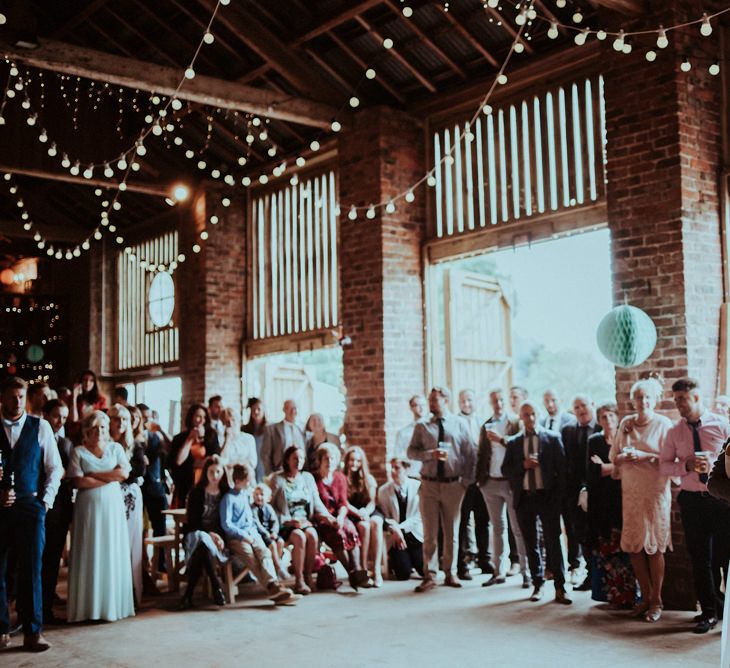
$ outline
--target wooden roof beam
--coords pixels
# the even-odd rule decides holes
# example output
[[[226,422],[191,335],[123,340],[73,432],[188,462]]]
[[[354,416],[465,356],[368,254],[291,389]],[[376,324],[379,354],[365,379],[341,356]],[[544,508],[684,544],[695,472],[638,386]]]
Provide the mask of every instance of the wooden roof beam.
[[[407,68],[420,83],[431,92],[435,93],[437,89],[431,81],[427,78],[414,66],[394,47],[389,50],[390,54],[398,60],[403,66]],[[359,15],[355,17],[362,27],[366,30],[377,40],[382,44],[384,40],[383,36],[369,23]]]
[[[602,7],[613,10],[620,13],[631,15],[638,15],[646,11],[645,3],[641,0],[589,0],[591,4],[597,7]]]
[[[110,1],[108,0],[94,0],[85,8],[76,14],[53,32],[53,37],[60,37],[66,34],[75,28],[85,23],[90,18],[100,9]]]
[[[333,31],[327,34],[341,49],[365,71],[368,67],[368,64],[343,40],[337,36]],[[387,82],[382,75],[376,75],[375,82],[377,83],[403,105],[406,99],[398,90]]]
[[[293,46],[298,46],[313,39],[318,36],[328,32],[347,21],[355,19],[360,14],[369,10],[378,5],[382,4],[383,0],[364,0],[349,7],[339,14],[323,22],[305,34],[295,39],[292,43]]]
[[[0,43],[0,51],[3,56],[17,63],[46,70],[108,82],[113,85],[143,90],[211,106],[242,111],[314,127],[328,128],[337,108],[325,104],[203,75],[198,75],[192,80],[186,80],[181,89],[176,91],[182,75],[181,70],[50,40],[43,40],[41,46],[34,50],[27,50]]]
[[[394,0],[386,0],[387,5],[398,17],[401,21],[408,25],[409,29],[413,31],[424,43],[430,49],[450,68],[462,79],[466,79],[466,72],[438,46],[413,20],[409,20],[404,17],[400,8]]]
[[[485,5],[485,8],[495,21],[501,24],[501,26],[510,36],[513,40],[517,37],[518,32],[506,19],[506,15],[501,13],[496,9]],[[535,51],[527,40],[521,40],[527,54],[531,54]]]
[[[459,33],[495,68],[499,68],[500,64],[497,60],[465,27],[465,26],[454,17],[451,12],[443,12],[443,14]]]

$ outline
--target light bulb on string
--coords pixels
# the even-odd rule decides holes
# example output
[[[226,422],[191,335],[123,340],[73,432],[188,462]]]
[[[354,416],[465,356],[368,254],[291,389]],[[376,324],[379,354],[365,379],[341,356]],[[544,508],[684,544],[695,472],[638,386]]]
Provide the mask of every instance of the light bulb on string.
[[[80,171],[80,161],[77,160],[71,167],[70,169],[70,173],[75,176],[79,175]]]
[[[600,41],[604,41],[607,37],[607,33],[604,29],[599,29],[596,33],[596,38]]]
[[[717,76],[720,72],[720,66],[718,61],[717,60],[711,64],[708,69],[709,73],[713,76]]]
[[[155,123],[152,128],[152,132],[155,136],[159,136],[162,135],[163,131],[162,127],[159,124]]]
[[[206,31],[203,36],[203,42],[208,45],[212,44],[215,40],[214,36],[211,32],[207,31]]]
[[[667,47],[669,43],[667,36],[666,31],[660,24],[660,28],[658,32],[657,43],[657,47],[662,49]]]
[[[491,105],[487,104],[485,104],[482,109],[483,113],[486,115],[491,115],[493,111],[493,109]]]
[[[371,80],[375,78],[376,77],[376,73],[375,69],[371,68],[368,68],[365,73],[366,78],[370,79]]]
[[[195,72],[192,66],[186,69],[184,75],[186,79],[191,80],[195,77]]]
[[[579,46],[583,46],[586,42],[588,36],[589,30],[587,27],[580,32],[575,35],[574,40],[575,44]]]
[[[550,39],[556,39],[559,35],[558,25],[557,22],[553,21],[553,23],[552,21],[549,30],[548,28],[547,34]]]
[[[134,171],[140,171],[141,167],[139,163],[137,162],[133,162],[131,165],[131,169]]]
[[[352,205],[349,210],[348,215],[349,220],[353,221],[357,219],[357,211],[356,206]]]
[[[383,46],[385,49],[389,49],[393,48],[394,44],[393,40],[390,38],[385,38],[383,41]]]
[[[702,22],[700,26],[700,31],[701,35],[706,37],[711,35],[713,31],[711,23],[707,13],[703,14]]]
[[[359,98],[355,96],[352,96],[349,101],[349,103],[352,108],[356,108],[359,106],[360,102]]]
[[[239,166],[245,166],[247,163],[247,158],[243,156],[241,156],[242,157],[239,157],[237,163],[238,161]]]
[[[499,5],[499,0],[488,0],[487,3],[488,6],[493,9],[498,7]]]
[[[90,244],[88,240],[86,240],[81,244],[81,248],[84,250],[89,250],[90,246]]]
[[[497,77],[497,81],[500,85],[504,85],[508,82],[508,78],[505,73],[500,73]]]
[[[36,115],[35,113],[28,117],[27,121],[26,121],[29,126],[33,126],[36,124],[37,118],[37,113]]]
[[[298,175],[296,174],[294,174],[290,179],[290,185],[294,186],[298,185],[299,181]]]
[[[520,26],[524,26],[526,24],[527,20],[527,10],[523,7],[520,12],[515,18],[515,23]]]
[[[241,183],[244,187],[247,187],[251,185],[251,178],[247,176],[246,176],[242,178]]]
[[[0,117],[0,126],[6,125],[5,124],[6,122],[3,116],[1,114]]]
[[[632,51],[632,46],[629,41],[626,38],[623,45],[622,52],[627,55],[631,53]]]
[[[228,185],[233,186],[235,185],[235,178],[230,174],[226,174],[224,178],[224,182]]]
[[[268,175],[264,174],[263,174],[259,176],[259,182],[263,185],[267,184],[269,180],[269,179]]]
[[[31,103],[29,99],[27,98],[21,102],[21,107],[26,110],[30,109],[31,105]]]
[[[342,127],[339,121],[335,120],[333,120],[331,124],[331,130],[334,132],[338,132],[340,131]]]
[[[375,209],[373,204],[370,204],[366,212],[366,218],[371,219],[371,220],[375,218],[376,214]]]
[[[523,43],[519,41],[518,41],[514,43],[514,51],[519,54],[524,52],[525,48]]]
[[[310,144],[310,149],[315,152],[319,150],[320,149],[320,145],[319,141],[315,140],[313,140]]]
[[[404,6],[402,10],[403,15],[407,18],[410,18],[413,14],[413,10],[412,8],[408,6]]]
[[[624,45],[624,36],[625,34],[623,28],[617,37],[613,43],[613,48],[618,52],[622,52]]]
[[[103,172],[105,177],[110,178],[114,176],[114,172],[109,163],[105,163],[104,166],[104,172]]]
[[[427,178],[426,184],[430,187],[434,187],[436,184],[436,179],[434,175],[430,174]]]
[[[534,21],[537,17],[538,16],[536,10],[531,5],[527,10],[527,17],[530,21]]]
[[[50,157],[55,157],[57,154],[57,147],[55,142],[52,142],[47,152]]]
[[[48,136],[45,129],[42,129],[42,130],[38,138],[41,143],[47,143],[48,139]]]
[[[302,156],[298,156],[295,161],[297,166],[301,168],[302,167],[306,164],[306,159]]]
[[[118,184],[118,190],[123,192],[127,190],[127,185],[125,181],[123,181]]]
[[[415,198],[415,195],[412,189],[409,189],[406,194],[404,198],[406,202],[410,203],[414,202]]]
[[[386,213],[391,214],[395,213],[396,209],[396,207],[393,201],[394,200],[389,200],[385,208]]]
[[[651,62],[655,61],[657,57],[657,53],[653,50],[650,50],[646,52],[645,56],[647,61]]]
[[[219,0],[221,5],[224,6],[225,6],[229,5],[230,1],[231,0]]]
[[[142,141],[142,139],[138,139],[136,147],[136,151],[137,155],[141,156],[145,155],[147,151]]]
[[[577,24],[582,22],[583,18],[583,17],[582,13],[578,10],[573,14],[572,18],[573,22]]]
[[[123,170],[127,169],[128,164],[126,158],[124,154],[122,154],[119,159],[117,163],[117,165],[118,169]]]
[[[688,73],[691,69],[691,64],[687,56],[686,55],[683,59],[682,63],[680,64],[680,68],[683,72]]]

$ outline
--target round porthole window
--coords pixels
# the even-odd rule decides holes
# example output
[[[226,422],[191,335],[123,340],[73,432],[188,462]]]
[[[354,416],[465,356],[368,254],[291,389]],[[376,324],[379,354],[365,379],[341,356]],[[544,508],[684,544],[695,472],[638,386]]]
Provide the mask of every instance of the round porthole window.
[[[165,272],[159,272],[155,276],[150,285],[148,296],[148,306],[150,318],[153,324],[157,327],[164,327],[169,325],[173,314],[175,302],[175,291],[174,282],[171,276]]]

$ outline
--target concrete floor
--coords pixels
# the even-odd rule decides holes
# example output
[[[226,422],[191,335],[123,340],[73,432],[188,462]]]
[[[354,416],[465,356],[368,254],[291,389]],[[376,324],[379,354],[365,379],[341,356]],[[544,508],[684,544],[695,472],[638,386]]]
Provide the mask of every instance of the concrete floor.
[[[551,603],[551,597],[540,603],[529,603],[517,577],[503,585],[484,590],[480,585],[486,576],[478,576],[459,590],[441,587],[424,594],[412,593],[416,582],[386,582],[382,589],[354,592],[344,585],[338,593],[321,593],[308,596],[295,607],[276,608],[248,587],[237,604],[220,610],[211,605],[182,613],[173,611],[177,597],[150,599],[137,617],[115,623],[77,625],[47,630],[46,635],[54,647],[42,655],[30,655],[12,648],[0,653],[0,666],[7,668],[18,666],[120,666],[138,668],[184,665],[194,667],[246,665],[255,657],[256,667],[291,665],[301,668],[311,666],[448,666],[551,666],[612,667],[650,665],[669,667],[718,666],[720,657],[720,628],[702,637],[689,634],[691,614],[668,611],[657,625],[626,618],[626,613],[607,611],[589,600],[589,593],[573,593],[574,603],[570,608]],[[546,592],[552,596],[552,584],[548,584]]]

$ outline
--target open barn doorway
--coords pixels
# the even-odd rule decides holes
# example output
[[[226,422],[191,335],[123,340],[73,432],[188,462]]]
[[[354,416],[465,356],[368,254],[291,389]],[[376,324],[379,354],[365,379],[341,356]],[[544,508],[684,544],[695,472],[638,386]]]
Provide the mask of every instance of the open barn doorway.
[[[447,384],[455,394],[468,387],[476,392],[478,415],[483,419],[489,416],[488,392],[493,388],[520,385],[541,405],[544,389],[553,388],[567,407],[575,393],[586,392],[598,402],[615,398],[614,368],[598,351],[595,332],[600,319],[612,308],[609,231],[605,228],[514,248],[496,250],[467,258],[440,262],[429,267],[429,368],[431,384]]]

